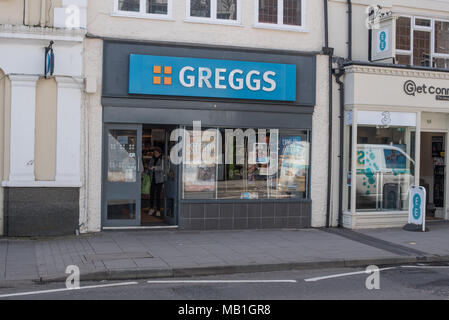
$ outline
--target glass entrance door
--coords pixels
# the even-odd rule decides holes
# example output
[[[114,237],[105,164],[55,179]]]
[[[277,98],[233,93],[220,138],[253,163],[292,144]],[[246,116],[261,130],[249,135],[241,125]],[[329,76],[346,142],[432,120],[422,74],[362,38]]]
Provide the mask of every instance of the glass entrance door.
[[[104,146],[104,161],[103,184],[104,188],[103,205],[103,227],[119,227],[140,226],[141,220],[140,210],[141,206],[141,200],[140,195],[142,167],[141,159],[142,141],[142,129],[141,125],[105,125]]]
[[[177,224],[178,186],[178,166],[174,165],[170,159],[170,151],[175,142],[170,142],[170,136],[172,128],[165,126],[143,125],[142,158],[143,168],[141,194],[141,225],[145,227],[157,227],[172,226]]]
[[[437,220],[441,220],[445,219],[446,195],[446,133],[438,132],[427,132],[421,131],[420,164],[420,185],[426,189],[427,196],[426,201],[426,219],[430,221]]]

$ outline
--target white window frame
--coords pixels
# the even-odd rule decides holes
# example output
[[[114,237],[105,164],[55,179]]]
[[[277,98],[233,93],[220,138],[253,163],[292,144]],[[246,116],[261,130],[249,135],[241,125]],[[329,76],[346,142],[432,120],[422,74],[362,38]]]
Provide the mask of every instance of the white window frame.
[[[430,67],[433,68],[434,58],[438,58],[449,59],[449,54],[443,54],[435,52],[435,22],[449,22],[449,20],[445,19],[424,17],[420,16],[398,15],[398,18],[402,17],[411,19],[410,50],[403,50],[395,49],[395,55],[405,55],[410,57],[410,65],[414,66],[413,65],[414,55],[413,51],[414,37],[414,31],[423,31],[431,33],[431,40],[430,47],[431,45],[430,56],[430,63],[431,63]],[[431,21],[431,27],[416,26],[416,19],[423,19]],[[394,45],[396,46],[396,42]]]
[[[155,19],[164,20],[173,20],[172,13],[173,0],[168,0],[167,7],[167,14],[160,14],[146,13],[146,0],[140,0],[140,12],[133,12],[129,11],[119,10],[119,0],[114,0],[114,11],[112,16],[127,17],[138,18]]]
[[[404,55],[409,56],[409,65],[413,65],[413,55],[414,31],[415,21],[414,17],[406,15],[401,15],[397,17],[400,18],[410,18],[410,25],[411,29],[410,30],[410,50],[408,50],[396,49],[396,43],[394,44],[395,46],[395,58],[396,60],[396,55]],[[395,28],[395,40],[397,37],[397,25]]]
[[[413,26],[415,30],[424,31],[432,31],[433,25],[433,23],[432,18],[428,18],[419,16],[414,16],[412,20],[413,20]],[[423,26],[416,25],[416,20],[426,20],[430,21],[430,26],[431,27]]]
[[[283,23],[283,11],[284,0],[278,0],[278,18],[277,16],[278,24],[270,23],[265,23],[259,22],[259,0],[255,0],[255,20],[254,27],[259,28],[264,28],[280,30],[293,31],[304,32],[308,32],[306,25],[306,8],[307,8],[306,4],[307,0],[301,0],[301,26],[287,25]]]
[[[211,0],[211,17],[196,17],[190,15],[191,11],[191,0],[186,0],[186,18],[184,21],[188,22],[201,23],[217,24],[232,25],[241,25],[241,17],[242,13],[241,10],[241,6],[242,0],[237,0],[237,13],[236,20],[232,20],[220,19],[217,18],[217,0]]]
[[[436,53],[435,50],[435,23],[438,22],[444,22],[449,23],[449,20],[445,19],[439,19],[435,18],[434,20],[433,18],[432,25],[433,28],[432,33],[432,64],[434,58],[439,58],[448,59],[449,61],[449,54]]]

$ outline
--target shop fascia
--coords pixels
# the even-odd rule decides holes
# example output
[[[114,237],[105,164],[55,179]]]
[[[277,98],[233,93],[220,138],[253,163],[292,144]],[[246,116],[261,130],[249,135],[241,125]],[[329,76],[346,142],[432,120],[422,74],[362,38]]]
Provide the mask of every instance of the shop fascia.
[[[146,94],[155,95],[224,98],[258,100],[285,101],[296,101],[296,65],[256,62],[176,57],[140,55],[130,54],[129,94]]]
[[[411,96],[424,95],[434,95],[436,100],[449,100],[449,88],[441,87],[437,87],[432,85],[424,84],[417,85],[416,81],[411,80],[407,80],[404,84],[404,91],[407,95]]]

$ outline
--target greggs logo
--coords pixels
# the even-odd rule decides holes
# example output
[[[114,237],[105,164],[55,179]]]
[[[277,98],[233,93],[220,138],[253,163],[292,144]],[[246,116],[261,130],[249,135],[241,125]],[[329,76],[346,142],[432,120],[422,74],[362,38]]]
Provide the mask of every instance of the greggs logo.
[[[235,69],[227,73],[228,70],[224,68],[217,68],[213,70],[206,67],[199,67],[198,70],[190,66],[186,66],[181,69],[179,76],[179,80],[182,86],[189,88],[197,86],[198,88],[221,89],[226,90],[228,87],[234,90],[243,90],[245,87],[253,91],[258,91],[262,90],[270,93],[276,89],[277,84],[274,78],[277,74],[273,71],[266,71],[262,76],[260,72],[256,70],[251,70],[245,74],[241,69]],[[215,81],[211,81],[212,77]]]
[[[297,74],[296,65],[226,60],[220,60],[140,55],[132,55],[130,57],[129,94],[158,95],[185,96],[244,99],[290,101],[296,101],[296,82]]]
[[[153,66],[153,84],[157,85],[161,85],[163,82],[163,85],[172,85],[172,76],[171,78],[172,72],[172,67],[170,66],[164,66],[163,68],[160,66]]]

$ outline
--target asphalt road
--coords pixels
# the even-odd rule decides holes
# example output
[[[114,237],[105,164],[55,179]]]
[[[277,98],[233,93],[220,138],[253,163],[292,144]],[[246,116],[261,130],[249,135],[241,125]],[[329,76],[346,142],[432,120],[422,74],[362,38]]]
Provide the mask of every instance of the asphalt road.
[[[150,284],[146,280],[81,283],[81,290],[65,290],[65,284],[49,284],[43,285],[14,283],[9,287],[0,288],[0,300],[16,299],[35,300],[93,300],[105,299],[134,300],[209,300],[213,299],[222,300],[283,300],[336,299],[377,300],[384,299],[449,300],[449,265],[395,267],[380,272],[380,289],[367,290],[366,281],[370,275],[365,273],[363,269],[336,269],[292,271],[205,277],[182,279],[152,279]],[[8,296],[17,293],[27,295]],[[54,292],[47,290],[64,290]]]

